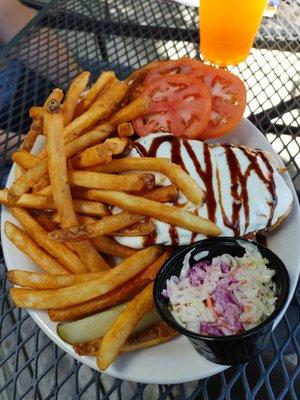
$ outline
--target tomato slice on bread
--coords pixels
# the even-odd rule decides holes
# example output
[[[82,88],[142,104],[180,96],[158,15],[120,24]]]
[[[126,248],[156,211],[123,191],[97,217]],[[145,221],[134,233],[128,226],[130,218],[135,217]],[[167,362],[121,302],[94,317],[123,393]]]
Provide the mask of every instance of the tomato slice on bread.
[[[211,106],[212,102],[210,93],[206,86],[199,80],[188,75],[178,74],[167,75],[155,80],[144,89],[143,94],[150,98],[150,103],[148,109],[144,114],[133,121],[134,129],[140,136],[144,136],[150,133],[157,132],[170,132],[175,135],[191,138],[197,138],[205,129],[209,122],[211,114]]]
[[[242,117],[246,106],[246,89],[243,82],[236,76],[228,71],[220,68],[216,68],[206,65],[199,61],[185,58],[175,61],[164,61],[150,69],[144,80],[144,88],[166,75],[179,74],[184,74],[202,81],[206,85],[210,92],[212,97],[212,111],[210,120],[205,130],[200,132],[198,138],[204,139],[222,136],[230,132],[235,128]]]

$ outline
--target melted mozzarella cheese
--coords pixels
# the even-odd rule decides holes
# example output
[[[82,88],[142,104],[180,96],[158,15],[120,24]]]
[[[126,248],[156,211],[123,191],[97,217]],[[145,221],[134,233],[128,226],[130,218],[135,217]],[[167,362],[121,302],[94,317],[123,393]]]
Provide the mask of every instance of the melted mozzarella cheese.
[[[209,152],[212,169],[212,186],[216,203],[215,216],[215,223],[222,231],[222,236],[236,236],[235,230],[226,224],[226,219],[232,223],[233,207],[235,200],[232,196],[232,181],[225,148],[220,144],[209,148]],[[239,231],[242,236],[265,229],[271,216],[271,206],[273,199],[271,194],[266,185],[253,169],[247,179],[247,186],[249,212],[248,225],[246,228],[246,211],[242,204],[239,214]],[[282,177],[274,166],[273,173],[277,203],[273,213],[271,225],[277,224],[278,219],[289,212],[292,202],[292,193]],[[183,143],[183,139],[178,139],[180,143],[180,154],[185,168],[190,175],[205,192],[207,191],[206,184],[198,173],[194,162]],[[156,227],[156,244],[172,245],[172,237],[169,224],[153,219]],[[200,217],[209,218],[208,205],[206,201],[199,207],[191,204],[180,191],[177,203],[185,204],[183,208],[197,213]],[[182,228],[175,227],[179,245],[186,245],[192,242],[206,238],[200,234],[193,236],[192,232]],[[204,155],[204,146],[201,141],[193,140],[187,140],[197,158],[202,170],[207,170]],[[238,162],[241,174],[245,174],[250,164],[249,160],[239,146],[233,146],[232,150]],[[142,248],[144,244],[144,237],[134,237],[118,236],[114,238],[120,243],[135,248]],[[172,158],[171,144],[166,140],[160,144],[157,150],[156,157]],[[154,139],[167,134],[152,134],[137,140],[141,145],[148,151]],[[270,173],[261,156],[257,153],[257,162],[261,170],[266,177]],[[170,180],[156,172],[156,183],[163,186],[170,185]],[[129,157],[140,157],[138,151],[133,148],[130,153]],[[241,190],[241,184],[238,188],[238,195]]]

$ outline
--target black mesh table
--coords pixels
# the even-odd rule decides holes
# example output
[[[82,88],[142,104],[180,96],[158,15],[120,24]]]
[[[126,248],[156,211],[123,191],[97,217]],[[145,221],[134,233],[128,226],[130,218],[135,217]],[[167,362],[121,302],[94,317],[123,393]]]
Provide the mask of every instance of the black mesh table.
[[[39,13],[0,53],[0,160],[1,164],[0,179],[3,188],[11,164],[10,157],[12,151],[16,149],[29,126],[28,110],[34,104],[42,104],[50,90],[57,85],[66,87],[72,78],[82,69],[90,70],[94,79],[102,69],[114,69],[119,77],[123,78],[132,70],[154,59],[167,57],[174,59],[186,55],[198,57],[198,13],[196,9],[161,0],[62,0],[49,2]],[[246,364],[231,368],[220,374],[204,380],[178,385],[147,385],[121,381],[96,372],[74,360],[55,345],[35,324],[26,311],[15,308],[8,296],[9,286],[5,276],[6,267],[1,253],[0,278],[0,399],[10,399],[214,399],[300,399],[300,291],[299,287],[285,316],[273,333],[271,343],[263,355]],[[248,87],[248,101],[247,116],[266,136],[285,162],[299,195],[300,185],[300,147],[299,126],[300,118],[299,75],[300,33],[300,0],[282,0],[277,14],[272,18],[265,17],[250,57],[232,70],[244,79]]]

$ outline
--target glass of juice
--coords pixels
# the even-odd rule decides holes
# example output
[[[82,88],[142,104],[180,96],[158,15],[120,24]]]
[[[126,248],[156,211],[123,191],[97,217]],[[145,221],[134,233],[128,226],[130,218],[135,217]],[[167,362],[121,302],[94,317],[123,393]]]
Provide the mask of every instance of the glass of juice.
[[[244,60],[248,56],[263,15],[264,10],[267,4],[267,0],[200,0],[200,6],[199,10],[200,16],[200,50],[205,60],[209,61],[220,66],[235,65]]]

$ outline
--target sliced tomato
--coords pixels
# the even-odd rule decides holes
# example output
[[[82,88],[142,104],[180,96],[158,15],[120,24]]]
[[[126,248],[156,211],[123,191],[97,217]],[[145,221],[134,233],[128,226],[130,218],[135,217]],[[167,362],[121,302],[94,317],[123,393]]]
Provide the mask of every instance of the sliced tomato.
[[[243,115],[246,105],[246,89],[244,83],[236,76],[226,70],[209,67],[202,77],[202,80],[206,85],[210,91],[212,98],[212,114],[208,125],[205,130],[201,135],[202,138],[209,138],[222,136],[232,131],[237,126]],[[196,72],[193,76],[196,76]]]
[[[184,58],[179,60],[163,62],[151,69],[146,76],[144,82],[145,86],[152,84],[156,80],[167,74],[184,74],[200,80],[206,85],[210,92],[212,97],[212,111],[210,120],[207,128],[198,136],[204,139],[207,138],[222,136],[234,129],[242,117],[246,106],[246,89],[244,84],[238,77],[227,71],[219,68],[215,68],[204,64],[199,61]]]
[[[194,60],[186,57],[178,60],[161,61],[159,65],[154,65],[154,67],[150,69],[145,78],[144,83],[145,87],[146,87],[153,82],[161,77],[165,75],[182,74],[187,74],[189,75],[194,73],[200,74],[202,70],[204,73],[207,66],[200,61]]]
[[[146,112],[140,117],[134,120],[133,123],[135,130],[140,136],[144,136],[150,133],[157,132],[170,132],[177,136],[182,136],[192,138],[198,137],[205,129],[210,119],[211,111],[211,96],[206,86],[199,80],[186,75],[177,74],[175,75],[168,75],[156,80],[144,89],[143,94],[150,98],[150,103]]]

